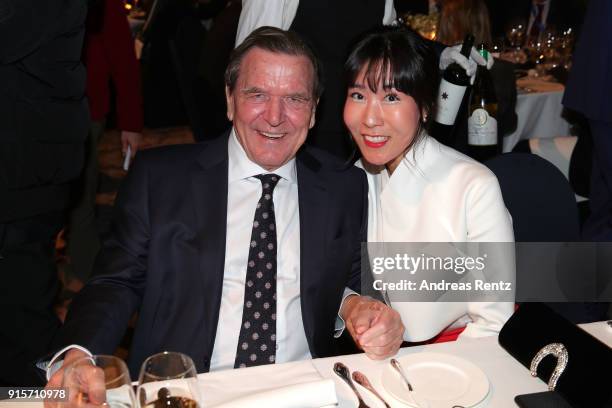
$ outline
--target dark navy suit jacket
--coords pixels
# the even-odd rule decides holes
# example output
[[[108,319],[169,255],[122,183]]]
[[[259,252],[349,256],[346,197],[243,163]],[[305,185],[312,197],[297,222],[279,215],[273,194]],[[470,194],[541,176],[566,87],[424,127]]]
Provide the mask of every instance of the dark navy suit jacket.
[[[612,123],[612,2],[608,0],[590,0],[589,5],[580,36],[572,59],[573,65],[569,75],[568,81],[563,100],[565,106],[581,113],[588,119]]]
[[[70,344],[81,344],[95,353],[112,353],[119,343],[133,313],[140,310],[129,357],[130,370],[134,375],[146,356],[165,350],[184,352],[193,358],[199,372],[208,371],[216,334],[222,290],[226,235],[228,153],[226,136],[201,144],[166,147],[140,152],[120,191],[116,202],[111,238],[106,241],[98,259],[95,275],[74,300],[66,321],[55,343],[57,348]],[[296,156],[299,202],[300,230],[301,305],[303,322],[311,354],[315,357],[335,355],[334,325],[345,287],[360,289],[360,243],[366,240],[367,222],[367,185],[364,173],[355,167],[344,165],[329,154],[304,146]],[[249,227],[252,220],[244,220]]]

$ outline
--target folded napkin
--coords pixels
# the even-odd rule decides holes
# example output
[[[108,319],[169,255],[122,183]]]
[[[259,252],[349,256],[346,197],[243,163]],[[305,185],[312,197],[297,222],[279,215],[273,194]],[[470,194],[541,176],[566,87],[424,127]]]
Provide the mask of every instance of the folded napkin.
[[[323,378],[309,360],[285,364],[274,364],[250,368],[219,371],[200,376],[199,383],[204,406],[218,408],[235,408],[258,407],[264,406],[268,408],[280,407],[287,408],[317,408],[337,405],[337,399],[334,380]]]
[[[267,407],[292,408],[317,408],[334,406],[337,402],[334,383],[331,379],[328,379],[287,386],[254,394],[236,399],[219,405],[215,405],[215,408],[240,408],[259,407],[263,406]]]
[[[543,79],[539,78],[527,77],[517,79],[516,84],[518,89],[530,90],[528,92],[550,92],[563,91],[564,87],[562,84],[548,80]]]

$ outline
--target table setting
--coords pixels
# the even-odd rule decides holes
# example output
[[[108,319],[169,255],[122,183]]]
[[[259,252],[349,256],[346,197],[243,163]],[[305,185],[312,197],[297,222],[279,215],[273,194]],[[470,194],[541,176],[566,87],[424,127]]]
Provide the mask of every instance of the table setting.
[[[561,330],[540,321],[544,309],[528,306],[523,313],[515,313],[500,335],[401,348],[393,359],[371,360],[364,353],[196,374],[193,362],[187,355],[175,352],[163,352],[150,357],[143,363],[138,380],[130,388],[125,363],[117,357],[109,356],[86,357],[75,362],[68,368],[62,387],[68,390],[71,397],[58,403],[58,407],[91,406],[87,391],[78,386],[84,370],[95,369],[104,374],[107,406],[121,408],[135,407],[204,408],[282,407],[286,408],[333,407],[384,408],[388,407],[449,408],[516,407],[515,396],[552,395],[548,379],[534,376],[520,360],[521,347],[513,350],[514,344],[529,343],[537,349],[539,345],[530,343],[532,338],[560,339],[566,343],[569,350],[569,361],[580,359],[572,349],[572,339],[578,337],[590,344],[589,349],[605,350],[600,363],[606,363],[612,356],[612,321],[597,322],[577,326],[563,323]],[[0,400],[0,408],[43,408],[43,401]],[[544,330],[532,336],[526,329],[535,319]],[[558,384],[563,385],[564,378],[562,373]]]

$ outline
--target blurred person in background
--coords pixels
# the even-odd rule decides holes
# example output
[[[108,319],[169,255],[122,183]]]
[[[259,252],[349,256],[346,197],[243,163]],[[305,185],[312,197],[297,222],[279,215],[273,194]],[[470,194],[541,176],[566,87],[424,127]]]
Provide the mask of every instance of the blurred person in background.
[[[442,0],[394,0],[394,4],[396,11],[398,15],[402,16],[406,14],[429,14],[433,12],[439,12]]]
[[[590,196],[590,216],[587,220],[583,229],[583,238],[590,241],[612,241],[612,103],[609,96],[612,85],[612,46],[610,42],[612,35],[612,2],[605,0],[591,0],[573,58],[573,62],[563,100],[564,106],[580,113],[587,118],[593,141],[593,151]]]
[[[510,25],[520,22],[524,25],[527,35],[532,33],[535,35],[548,29],[564,30],[571,27],[578,32],[585,14],[587,0],[515,0],[511,1],[503,0],[484,0],[488,7],[491,19],[491,30],[494,38],[503,37]]]
[[[225,7],[212,17],[211,25],[203,42],[198,65],[198,80],[202,81],[204,89],[201,108],[203,131],[204,138],[211,139],[231,127],[231,122],[227,119],[225,93],[224,74],[231,52],[234,48],[238,23],[242,6],[240,0],[224,0]],[[200,4],[199,10],[202,17],[203,6]],[[209,4],[213,5],[218,0],[214,0]]]
[[[461,43],[467,33],[472,33],[475,38],[474,44],[484,43],[486,48],[490,50],[492,42],[488,9],[484,0],[445,0],[441,10],[438,28],[437,40],[449,46]],[[515,110],[517,95],[513,64],[496,58],[493,65],[490,69],[498,102],[497,120],[498,126],[498,137],[502,138],[504,135],[512,133],[516,129],[518,117]],[[454,142],[450,145],[463,153],[467,153],[467,107],[469,103],[469,98],[465,98],[458,114]]]
[[[86,74],[81,58],[87,2],[80,0],[0,0],[0,273],[2,277],[0,288],[1,325],[0,330],[0,385],[37,385],[43,381],[32,362],[45,353],[60,323],[52,308],[59,286],[54,257],[55,237],[63,226],[70,200],[72,182],[78,178],[83,165],[85,141],[89,124],[88,108],[85,93]]]
[[[90,130],[87,138],[85,162],[76,196],[75,205],[70,214],[68,227],[67,252],[70,261],[66,267],[66,280],[75,278],[84,283],[91,273],[95,257],[99,249],[100,245],[95,219],[95,201],[98,184],[98,143],[104,132],[111,104],[111,81],[116,95],[116,124],[121,133],[121,148],[124,156],[130,146],[132,159],[140,146],[142,139],[143,117],[141,87],[139,68],[134,49],[134,43],[124,9],[122,0],[92,0],[89,5],[86,23],[86,29],[82,59],[87,69],[87,94],[91,116]]]

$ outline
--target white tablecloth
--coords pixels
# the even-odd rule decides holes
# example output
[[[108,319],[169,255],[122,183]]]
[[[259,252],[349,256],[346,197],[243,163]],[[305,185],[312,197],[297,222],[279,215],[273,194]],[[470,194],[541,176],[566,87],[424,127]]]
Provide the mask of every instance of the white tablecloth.
[[[225,399],[230,391],[245,386],[252,392],[273,387],[275,382],[288,382],[278,377],[287,376],[305,378],[309,381],[319,378],[328,378],[334,380],[340,408],[357,407],[357,401],[348,387],[332,371],[333,364],[337,361],[341,361],[353,371],[358,370],[366,374],[374,386],[392,407],[407,407],[390,397],[381,384],[382,370],[389,364],[388,360],[374,361],[361,354],[353,355],[312,360],[244,369],[236,371],[215,372],[199,375],[200,388],[204,401],[218,403]],[[469,360],[483,370],[490,382],[490,390],[486,399],[476,407],[517,408],[514,399],[515,395],[546,391],[546,384],[539,379],[531,377],[529,371],[500,347],[496,336],[477,339],[464,339],[459,341],[400,349],[399,356],[426,351],[449,354]],[[585,330],[612,348],[612,328],[603,322],[580,325]],[[0,401],[0,408],[43,408],[43,403],[14,402]],[[383,408],[383,405],[366,391],[360,388],[362,395],[371,408]],[[248,384],[243,380],[251,374]],[[262,385],[258,388],[253,386],[258,382]],[[319,376],[314,372],[313,365]],[[299,375],[288,374],[291,372]]]
[[[546,384],[539,379],[531,377],[528,370],[506,352],[499,344],[496,336],[477,339],[466,339],[458,341],[400,349],[399,356],[426,351],[451,354],[469,360],[483,370],[490,382],[490,391],[485,400],[476,407],[517,408],[514,399],[515,395],[546,391]],[[357,401],[352,392],[332,371],[335,361],[341,361],[352,371],[358,370],[366,374],[374,386],[392,407],[407,407],[390,397],[381,384],[382,369],[389,365],[389,360],[374,361],[361,354],[312,360],[299,363],[309,368],[312,364],[323,378],[331,378],[335,383],[340,408],[353,408],[357,406]],[[604,321],[580,326],[585,330],[605,343],[612,347],[612,329]],[[214,393],[219,385],[217,380],[220,373],[200,374],[199,378],[203,395]],[[360,388],[360,392],[367,404],[372,408],[383,408],[383,405],[368,392]],[[270,385],[260,367],[253,369],[244,369],[243,375],[250,370],[257,370],[263,388]],[[231,381],[231,376],[227,376],[228,387],[239,387],[240,385]],[[271,373],[269,378],[273,380],[275,366],[266,366]]]
[[[559,84],[552,84],[541,81],[533,80],[525,85],[534,92],[524,93],[519,93],[517,100],[516,110],[518,117],[517,128],[515,132],[504,137],[503,146],[503,152],[509,152],[521,140],[536,138],[551,138],[561,136],[568,136],[570,128],[569,123],[561,117],[563,106],[561,103],[563,95],[563,86]]]

